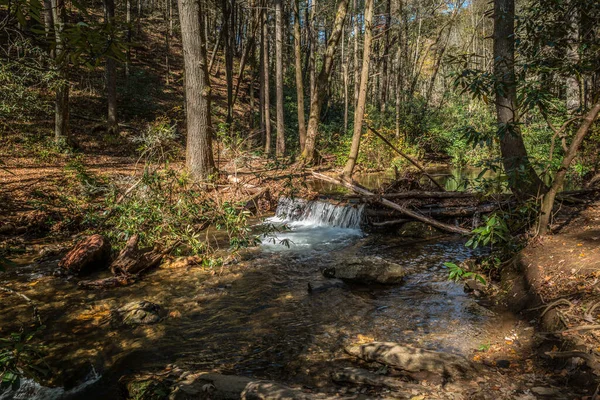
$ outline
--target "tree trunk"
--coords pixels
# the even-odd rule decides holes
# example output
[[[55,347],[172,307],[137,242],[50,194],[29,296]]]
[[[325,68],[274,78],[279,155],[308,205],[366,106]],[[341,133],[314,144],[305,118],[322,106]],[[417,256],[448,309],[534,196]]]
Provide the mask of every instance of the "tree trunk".
[[[66,17],[65,0],[51,0],[55,38],[55,59],[59,77],[58,84],[56,89],[55,106],[55,141],[59,142],[65,140],[70,142],[69,131],[69,97],[70,85],[68,79],[68,58],[65,52],[63,33]]]
[[[515,55],[515,34],[514,30],[515,10],[514,0],[494,0],[494,43],[493,47],[494,57],[494,73],[498,88],[496,92],[496,110],[499,129],[500,147],[505,171],[509,178],[509,186],[516,195],[536,196],[544,189],[543,184],[530,163],[518,123],[517,94],[514,59]]]
[[[381,71],[381,85],[380,98],[381,112],[385,112],[388,98],[388,69],[390,42],[391,18],[391,0],[387,0],[386,5],[385,19],[384,34],[385,42],[383,48],[382,73]]]
[[[300,150],[303,151],[306,138],[306,132],[304,102],[304,89],[302,73],[301,42],[300,21],[299,0],[294,0],[293,4],[294,6],[294,41],[295,63],[295,72],[296,84],[297,102],[298,124],[299,132]]]
[[[359,95],[358,101],[354,116],[354,129],[351,147],[349,157],[343,172],[343,176],[350,180],[354,169],[359,152],[360,140],[362,131],[366,102],[368,83],[371,46],[373,27],[373,0],[365,0],[365,7],[364,18],[365,27],[363,51],[363,60],[360,80]]]
[[[227,90],[227,115],[226,122],[230,124],[233,120],[233,42],[232,33],[233,27],[230,20],[233,12],[233,4],[230,7],[229,0],[221,0],[222,20],[222,25],[221,27],[223,35],[225,59],[225,66]]]
[[[118,129],[117,116],[116,67],[116,60],[109,54],[106,60],[105,70],[106,80],[107,106],[107,127],[108,131],[113,133]],[[115,7],[114,0],[104,0],[105,14],[105,22],[109,27],[109,31],[111,35],[115,33]]]
[[[178,0],[184,59],[185,77],[185,94],[187,118],[187,134],[186,165],[194,177],[200,179],[209,179],[216,171],[212,150],[212,132],[210,106],[211,91],[208,74],[206,51],[200,0]]]
[[[308,126],[305,147],[302,156],[304,162],[309,164],[315,162],[315,146],[318,133],[318,128],[322,104],[328,89],[330,75],[333,68],[334,57],[344,24],[345,19],[347,12],[349,0],[340,0],[337,9],[332,32],[329,38],[323,59],[323,64],[318,78],[316,84],[316,90],[312,93]]]
[[[264,143],[265,147],[265,155],[269,157],[271,150],[271,131],[270,108],[270,99],[269,52],[268,20],[266,11],[266,7],[262,9],[262,47],[263,61],[262,59],[263,68],[262,72],[263,76],[264,109],[265,135],[265,139]]]
[[[131,53],[132,31],[132,14],[131,10],[132,6],[132,0],[126,0],[126,23],[127,27],[126,36],[126,45],[127,49],[126,52],[126,56],[125,71],[126,77],[130,77],[131,59]]]
[[[276,37],[276,109],[277,125],[276,148],[276,157],[282,157],[285,153],[285,135],[284,112],[283,74],[283,22],[282,18],[283,10],[282,0],[275,0],[275,9],[276,19],[275,23]]]
[[[316,14],[317,0],[311,0],[310,21],[310,41],[311,45],[309,54],[310,60],[309,66],[310,72],[310,97],[312,97],[316,91],[316,55],[318,48],[318,30],[316,24]]]
[[[353,102],[355,110],[358,102],[358,98],[360,81],[359,55],[359,25],[358,18],[359,14],[358,7],[358,0],[354,0],[353,4],[354,10],[354,22],[353,26],[354,34],[354,104]]]
[[[560,167],[555,176],[552,185],[548,191],[543,197],[538,224],[538,235],[544,235],[548,233],[551,215],[555,198],[559,190],[561,189],[569,167],[576,155],[583,140],[600,112],[600,103],[596,103],[590,110],[585,117],[583,122],[577,132],[562,162]]]

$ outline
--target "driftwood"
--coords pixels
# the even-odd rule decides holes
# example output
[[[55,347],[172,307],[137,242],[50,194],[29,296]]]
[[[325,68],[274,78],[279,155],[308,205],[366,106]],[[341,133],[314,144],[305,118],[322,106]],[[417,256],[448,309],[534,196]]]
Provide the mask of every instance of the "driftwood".
[[[416,211],[411,210],[407,208],[380,197],[362,187],[356,185],[345,181],[336,179],[319,173],[313,172],[312,175],[319,179],[346,187],[362,195],[373,199],[382,204],[418,221],[422,222],[447,232],[463,234],[470,234],[469,230],[461,227],[447,224],[428,217]]]
[[[401,370],[413,373],[416,373],[425,371],[441,375],[444,378],[460,379],[467,378],[474,376],[477,371],[477,366],[464,357],[457,355],[397,344],[392,342],[373,342],[360,345],[352,345],[345,348],[346,353],[369,362],[376,362]]]
[[[381,134],[373,128],[367,124],[364,125],[370,130],[392,149],[401,156],[407,160],[417,168],[435,184],[440,190],[445,191],[444,187],[442,186],[428,173],[425,170],[420,164],[420,163],[397,148],[390,142]]]
[[[162,252],[143,250],[138,249],[139,235],[135,234],[129,239],[124,249],[119,254],[117,258],[111,263],[110,268],[111,272],[115,275],[131,275],[138,274],[147,269],[158,265],[165,254]]]

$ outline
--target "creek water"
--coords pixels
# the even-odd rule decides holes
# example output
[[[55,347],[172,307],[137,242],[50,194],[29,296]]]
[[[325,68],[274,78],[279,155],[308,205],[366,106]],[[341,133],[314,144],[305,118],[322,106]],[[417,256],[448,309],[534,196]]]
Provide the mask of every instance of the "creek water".
[[[499,315],[482,306],[476,299],[464,293],[462,285],[449,281],[443,262],[458,262],[477,255],[465,247],[463,238],[450,236],[432,238],[368,235],[360,229],[362,208],[353,206],[337,206],[327,203],[282,199],[276,215],[266,222],[277,229],[257,248],[245,251],[237,262],[219,269],[208,270],[197,267],[177,268],[160,268],[146,275],[140,282],[127,287],[97,291],[78,290],[75,280],[53,275],[57,261],[35,262],[25,259],[0,275],[0,283],[25,294],[38,304],[47,326],[42,335],[47,348],[51,377],[43,386],[28,380],[19,391],[0,394],[0,399],[118,399],[122,394],[117,383],[120,375],[159,370],[172,363],[187,370],[211,370],[318,387],[331,386],[329,371],[351,363],[343,354],[343,346],[361,340],[393,341],[468,355],[487,341],[490,333],[511,325],[506,315]],[[319,270],[335,261],[365,256],[376,257],[403,265],[409,273],[402,284],[392,286],[348,284],[311,294],[306,287],[328,283]],[[128,327],[112,321],[112,311],[135,300],[146,300],[161,305],[163,319],[155,325]],[[0,299],[0,332],[3,336],[31,317],[31,310],[17,299],[2,295]]]

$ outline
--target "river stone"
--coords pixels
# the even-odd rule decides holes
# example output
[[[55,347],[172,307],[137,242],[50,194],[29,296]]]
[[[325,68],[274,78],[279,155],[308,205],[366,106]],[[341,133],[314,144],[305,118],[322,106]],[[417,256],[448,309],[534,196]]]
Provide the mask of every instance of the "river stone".
[[[60,262],[59,266],[67,270],[71,273],[79,275],[83,275],[106,266],[110,258],[111,248],[109,241],[103,236],[99,234],[95,234],[86,238],[73,247]]]
[[[387,261],[378,257],[361,257],[345,259],[340,261],[331,266],[325,267],[321,269],[324,276],[328,278],[336,278],[348,281],[360,283],[368,283],[395,284],[402,282],[405,273],[404,269],[401,265]]]
[[[120,308],[118,311],[121,316],[123,323],[127,325],[144,325],[156,323],[161,319],[159,315],[160,307],[156,304],[143,300],[141,301],[137,301],[131,302]]]

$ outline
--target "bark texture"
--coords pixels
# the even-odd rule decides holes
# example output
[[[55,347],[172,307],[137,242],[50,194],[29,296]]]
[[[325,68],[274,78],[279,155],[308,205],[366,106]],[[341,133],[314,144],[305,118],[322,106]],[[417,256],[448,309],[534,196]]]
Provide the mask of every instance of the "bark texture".
[[[208,179],[216,172],[212,150],[212,130],[210,109],[211,91],[208,75],[205,41],[203,35],[204,29],[201,14],[200,0],[178,0],[179,15],[181,26],[185,73],[185,90],[187,133],[186,166],[196,179]]]
[[[494,0],[494,32],[493,36],[494,74],[499,86],[496,90],[496,110],[500,141],[500,147],[504,168],[509,177],[509,186],[515,194],[525,196],[537,196],[543,189],[543,184],[530,163],[518,123],[519,121],[517,107],[517,92],[515,72],[515,34],[514,30],[515,12],[515,5],[514,0]]]
[[[323,60],[323,64],[316,83],[316,89],[311,95],[310,110],[306,141],[302,157],[305,163],[310,164],[315,161],[315,148],[318,132],[318,127],[320,120],[320,115],[323,102],[328,89],[329,78],[333,68],[334,57],[344,24],[347,12],[349,0],[339,0],[333,27],[331,34],[329,38]]]
[[[360,81],[358,101],[354,115],[354,129],[351,147],[349,157],[343,172],[345,178],[350,179],[358,157],[363,124],[368,86],[369,70],[371,47],[373,32],[373,0],[365,0],[365,29],[363,51],[363,58]]]

